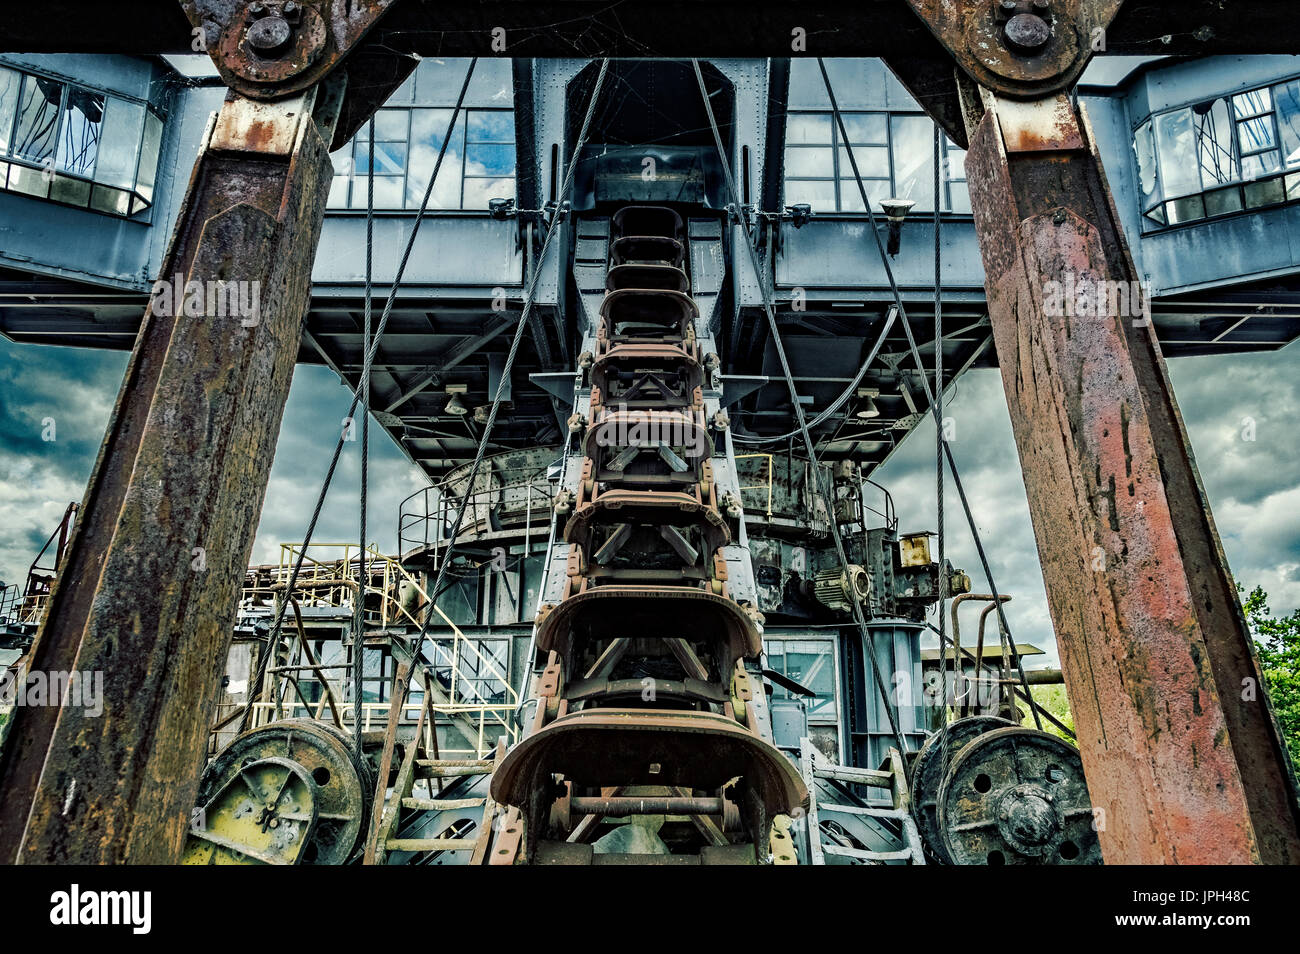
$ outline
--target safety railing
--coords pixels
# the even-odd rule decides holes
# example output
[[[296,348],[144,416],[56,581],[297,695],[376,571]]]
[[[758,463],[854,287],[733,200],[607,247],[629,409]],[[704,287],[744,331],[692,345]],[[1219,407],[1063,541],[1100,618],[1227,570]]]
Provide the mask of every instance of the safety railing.
[[[546,531],[554,501],[555,488],[543,474],[532,479],[480,489],[467,494],[453,492],[448,482],[423,488],[403,500],[399,509],[399,551],[404,557],[420,551],[435,549],[449,541],[459,513],[463,509],[469,509],[461,522],[460,535],[464,536],[508,529],[522,531],[527,539],[536,527]]]
[[[49,592],[42,592],[23,594],[16,584],[0,591],[0,623],[39,625],[43,619],[49,602]]]
[[[437,747],[441,757],[488,757],[495,750],[497,739],[503,734],[501,725],[482,707],[457,707],[458,714],[469,715],[477,728],[477,736],[464,747],[454,747],[441,743]],[[254,704],[253,728],[292,718],[315,718],[315,706],[300,701],[284,702],[265,701]],[[384,730],[393,704],[389,702],[362,703],[362,733]],[[409,725],[417,723],[423,699],[414,693],[401,707],[401,723]],[[434,751],[432,734],[437,728],[425,721],[425,741],[427,750]],[[345,726],[351,729],[352,707],[350,702],[343,713]],[[432,703],[430,709],[440,714],[449,707]],[[508,743],[514,741],[514,733],[508,733]]]
[[[355,612],[357,593],[363,593],[365,627],[388,631],[398,627],[417,632],[431,611],[443,624],[424,639],[424,658],[419,664],[445,696],[445,702],[434,701],[430,707],[435,713],[477,726],[478,745],[491,747],[502,734],[512,742],[517,732],[514,716],[521,700],[511,683],[506,662],[484,648],[493,642],[466,636],[432,599],[418,579],[372,545],[365,548],[365,571],[359,543],[312,543],[305,549],[298,543],[281,544],[279,564],[269,573],[270,586],[259,583],[245,589],[245,598],[253,599],[269,590],[280,599],[292,598],[299,607],[334,607]],[[306,714],[320,718],[324,703],[272,700],[254,703],[254,718],[266,709],[279,719],[286,707],[303,707]],[[323,666],[312,664],[295,667],[318,674],[323,683],[326,670],[347,670],[347,665]],[[302,566],[291,595],[285,593],[292,569],[302,553]],[[386,719],[389,703],[364,703],[381,712]],[[352,708],[345,692],[340,692],[341,707]],[[411,702],[405,708],[414,708],[413,722],[418,716],[419,703]],[[346,674],[339,681],[340,688],[346,688]]]

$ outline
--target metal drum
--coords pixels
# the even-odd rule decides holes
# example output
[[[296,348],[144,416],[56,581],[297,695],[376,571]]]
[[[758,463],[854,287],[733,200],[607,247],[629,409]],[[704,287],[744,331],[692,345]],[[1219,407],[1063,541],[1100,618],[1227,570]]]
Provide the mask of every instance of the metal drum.
[[[966,745],[956,756],[940,790],[938,818],[948,853],[954,864],[1101,864],[1101,856],[1092,809],[1077,749],[1053,735],[1028,728],[1009,727],[982,734]]]

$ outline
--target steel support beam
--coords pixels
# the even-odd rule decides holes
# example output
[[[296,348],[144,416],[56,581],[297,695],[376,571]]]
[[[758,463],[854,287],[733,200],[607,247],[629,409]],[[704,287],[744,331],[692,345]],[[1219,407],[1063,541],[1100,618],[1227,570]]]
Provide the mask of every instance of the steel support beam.
[[[310,296],[310,275],[332,173],[327,147],[343,100],[341,82],[268,105],[231,95],[208,129],[162,271],[162,280],[248,282],[259,291],[258,311],[219,318],[201,305],[175,316],[164,294],[151,298],[83,504],[82,515],[31,654],[32,672],[102,674],[102,712],[67,701],[63,706],[18,707],[0,762],[0,861],[34,863],[176,863],[181,856],[229,646],[238,595],[246,570]]]
[[[1263,687],[1253,646],[1148,315],[1052,306],[1057,289],[1129,288],[1138,277],[1110,197],[1089,126],[1066,95],[1034,102],[1010,102],[985,94],[971,105],[970,193],[986,271],[991,321],[1062,662],[1104,855],[1109,863],[1299,863],[1300,835],[1294,779]]]

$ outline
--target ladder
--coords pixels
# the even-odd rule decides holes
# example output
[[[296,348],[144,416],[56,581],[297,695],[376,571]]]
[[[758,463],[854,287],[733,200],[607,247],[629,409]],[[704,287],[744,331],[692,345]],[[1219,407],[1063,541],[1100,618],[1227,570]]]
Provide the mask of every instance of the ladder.
[[[801,772],[809,792],[809,805],[807,819],[810,864],[825,865],[827,856],[844,857],[871,864],[898,863],[921,865],[926,863],[917,826],[911,812],[911,797],[902,756],[896,748],[889,749],[885,769],[873,770],[837,765],[826,758],[807,737],[800,740],[800,758]],[[902,830],[901,848],[893,851],[873,851],[836,844],[821,827],[822,817],[836,814],[872,818],[896,823]],[[888,790],[893,805],[889,808],[864,806],[819,798],[818,779],[831,780]]]
[[[397,706],[392,707],[376,788],[371,826],[363,858],[363,864],[383,864],[388,852],[426,852],[463,851],[471,853],[471,864],[482,864],[490,840],[493,820],[499,810],[490,795],[474,798],[445,798],[440,795],[447,780],[491,774],[505,751],[505,740],[499,740],[495,759],[445,759],[438,756],[435,730],[433,752],[424,751],[423,734],[426,718],[432,719],[432,678],[425,672],[425,695],[413,740],[406,749],[391,791],[386,785],[393,754],[396,725],[400,716]],[[479,808],[483,810],[481,822],[462,833],[434,838],[399,838],[395,836],[402,810],[439,812]],[[394,697],[411,670],[410,663],[399,664]],[[428,797],[416,797],[414,787],[418,779],[428,782]]]

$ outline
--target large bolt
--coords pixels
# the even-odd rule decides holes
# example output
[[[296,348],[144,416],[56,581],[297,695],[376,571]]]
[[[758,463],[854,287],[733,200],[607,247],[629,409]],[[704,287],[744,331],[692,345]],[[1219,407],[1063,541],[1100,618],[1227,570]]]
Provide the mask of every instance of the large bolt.
[[[293,37],[293,29],[287,20],[277,13],[258,18],[247,28],[246,39],[249,47],[263,57],[274,57],[284,52],[291,44]]]
[[[1019,13],[1009,19],[1003,29],[1005,39],[1011,48],[1022,53],[1037,53],[1046,46],[1051,37],[1051,26],[1038,15],[1029,13]]]

